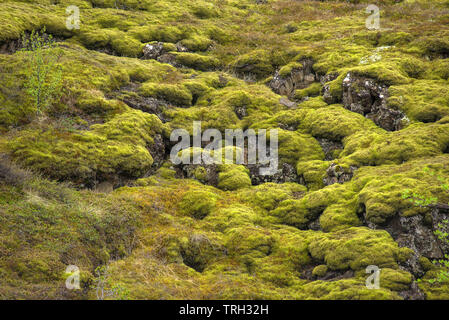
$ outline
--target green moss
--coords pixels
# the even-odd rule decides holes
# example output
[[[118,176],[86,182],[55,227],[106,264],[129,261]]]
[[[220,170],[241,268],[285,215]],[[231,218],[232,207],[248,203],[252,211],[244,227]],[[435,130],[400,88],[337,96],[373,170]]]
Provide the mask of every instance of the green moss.
[[[114,29],[103,29],[97,30],[96,29],[83,32],[78,36],[82,44],[89,48],[96,49],[112,49],[116,54],[129,57],[138,57],[142,55],[143,44],[139,41],[129,36],[125,33],[121,31]]]
[[[366,165],[400,163],[416,158],[434,156],[440,154],[446,149],[449,142],[449,133],[447,125],[419,124],[414,124],[400,131],[383,133],[372,132],[366,133],[357,133],[349,137],[345,141],[345,148],[341,155],[343,157],[347,157],[348,162],[351,162],[359,166]]]
[[[184,46],[189,50],[192,51],[205,51],[209,49],[209,48],[213,43],[210,39],[204,36],[196,35],[195,35],[190,38],[182,40],[181,43]]]
[[[325,265],[319,265],[315,267],[312,272],[312,275],[319,277],[323,277],[327,272],[328,271],[328,267]]]
[[[385,230],[372,230],[364,227],[356,228],[354,227],[331,233],[319,234],[309,245],[309,251],[312,257],[320,261],[324,261],[331,270],[344,270],[349,268],[356,271],[364,268],[369,265],[375,265],[381,268],[397,266],[397,258],[401,251],[397,244]]]
[[[299,128],[305,130],[314,136],[322,138],[326,138],[332,140],[340,140],[357,132],[364,132],[372,130],[377,130],[377,128],[373,123],[359,114],[350,111],[339,105],[332,105],[325,108],[321,108],[314,110],[299,111],[304,114],[304,117]]]
[[[110,115],[117,113],[120,113],[126,110],[126,106],[123,102],[116,100],[112,100],[106,99],[100,91],[81,91],[75,106],[80,109],[84,114],[91,115],[105,116]]]
[[[236,203],[231,206],[226,208],[221,208],[214,211],[209,214],[203,221],[213,224],[216,231],[223,232],[229,229],[245,226],[250,226],[254,224],[259,218],[257,214],[250,207],[246,206]]]
[[[295,90],[294,97],[294,98],[299,100],[308,97],[312,97],[319,96],[321,92],[321,87],[320,83],[313,83],[308,87],[304,89]]]
[[[278,152],[279,156],[279,163],[287,163],[295,166],[297,162],[312,160],[320,160],[324,158],[324,154],[322,149],[318,142],[311,136],[306,134],[279,129],[278,132],[278,142],[279,148]]]
[[[192,95],[190,91],[185,87],[181,85],[177,84],[164,84],[148,83],[144,83],[139,90],[142,95],[150,97],[154,97],[166,100],[176,105],[185,106],[190,106],[192,103]]]
[[[215,17],[219,16],[218,15],[218,13],[216,9],[212,4],[206,3],[205,4],[195,5],[192,9],[193,14],[199,18],[202,19],[207,19]]]
[[[278,207],[268,213],[277,218],[280,223],[296,227],[300,229],[307,229],[308,223],[312,221],[312,219],[316,217],[308,211],[304,202],[300,200],[294,199],[288,199],[279,203]]]
[[[265,183],[249,189],[240,190],[239,194],[241,199],[250,204],[268,211],[274,210],[277,206],[285,200],[292,197],[298,197],[304,193],[305,193],[306,189],[304,186],[294,183],[285,183],[281,184],[271,183]]]
[[[300,69],[303,67],[301,63],[297,62],[292,62],[282,67],[279,71],[279,75],[282,77],[286,77],[290,75],[294,69]]]
[[[436,266],[433,264],[432,263],[428,258],[422,256],[419,258],[419,262],[424,271],[428,271],[434,269],[435,269]]]
[[[397,270],[386,268],[380,269],[380,281],[379,285],[384,288],[386,288],[394,291],[398,291],[407,290],[410,286],[413,280],[413,276],[409,273],[405,271],[401,270]]]
[[[220,65],[220,61],[215,58],[208,56],[198,54],[194,53],[181,52],[179,53],[174,53],[176,62],[184,66],[199,70],[204,71],[212,70],[218,68]]]
[[[183,237],[181,244],[181,255],[182,255],[184,264],[185,264],[199,272],[202,272],[213,260],[223,256],[225,252],[224,248],[217,243],[212,242],[207,236],[200,234],[193,234],[187,239]]]
[[[209,192],[201,190],[191,190],[186,193],[183,198],[179,204],[181,212],[191,216],[197,219],[202,219],[205,217],[214,209],[217,198],[216,194]]]
[[[440,78],[444,80],[449,80],[449,59],[438,59],[433,61],[433,63],[431,67],[431,74]]]
[[[330,205],[324,210],[319,220],[321,228],[325,231],[331,231],[342,230],[349,227],[358,226],[362,225],[357,214],[357,203],[356,199],[351,199],[349,200],[342,200],[338,201],[338,203]]]
[[[175,43],[183,39],[186,35],[186,31],[179,27],[172,25],[154,25],[150,26],[143,26],[135,27],[129,30],[129,32],[132,36],[141,41],[144,42],[158,41],[163,42]]]
[[[237,258],[243,260],[243,262],[249,269],[255,263],[254,259],[265,257],[271,253],[275,244],[275,238],[270,232],[254,227],[240,227],[238,228],[230,229],[226,234],[226,246],[231,253]]]
[[[393,86],[389,88],[389,93],[388,104],[405,112],[410,119],[423,122],[433,122],[437,121],[445,116],[449,115],[449,92],[446,90],[447,86],[447,81],[416,80],[411,84],[399,86]]]
[[[384,46],[401,45],[405,45],[412,41],[414,39],[413,38],[412,34],[406,32],[400,31],[398,32],[388,32],[382,33],[381,37],[379,41],[379,45]]]
[[[205,168],[203,167],[197,167],[194,172],[194,178],[204,183],[206,180],[207,176],[207,172]]]
[[[364,279],[344,279],[346,280],[328,281],[314,281],[298,288],[299,292],[297,298],[300,299],[313,299],[336,300],[388,300],[396,300],[401,298],[398,294],[386,289],[381,288],[378,290],[367,289],[365,284]]]
[[[324,185],[323,179],[326,177],[326,172],[330,164],[326,161],[316,160],[304,162],[298,162],[296,169],[298,175],[303,177],[306,184],[310,190],[316,190],[322,188]]]
[[[446,84],[449,72],[447,66],[447,18],[445,1],[382,1],[382,30],[370,31],[365,28],[366,13],[357,1],[292,2],[272,1],[267,5],[248,0],[221,2],[156,0],[39,1],[4,1],[0,3],[0,48],[8,54],[0,54],[0,149],[28,168],[38,169],[46,177],[75,182],[79,189],[106,180],[115,185],[128,185],[108,194],[74,190],[61,183],[51,183],[27,174],[12,186],[8,180],[0,179],[0,297],[5,298],[97,298],[91,286],[95,267],[109,262],[110,281],[127,289],[135,299],[400,299],[399,292],[409,290],[412,277],[397,266],[411,255],[411,249],[399,248],[387,232],[360,227],[363,219],[379,228],[393,217],[421,214],[429,218],[429,209],[414,207],[400,196],[405,188],[449,202],[436,179],[422,172],[427,165],[445,179],[449,177]],[[157,134],[168,138],[172,129],[183,128],[191,131],[193,120],[202,121],[202,129],[280,129],[280,161],[295,166],[308,188],[295,183],[251,185],[248,171],[241,165],[220,166],[220,185],[227,193],[190,179],[178,179],[180,172],[167,162],[154,172],[152,153]],[[318,82],[295,93],[303,101],[293,108],[285,107],[266,84],[278,69],[286,77],[303,58],[313,59],[316,76],[336,73],[337,79],[328,83],[332,102],[342,101],[342,81],[348,73],[371,78],[390,87],[388,105],[406,113],[412,124],[398,132],[385,132],[369,120],[338,105],[326,105]],[[12,50],[21,32],[44,27],[58,39],[63,54],[60,61],[64,77],[64,93],[44,118],[37,119],[24,92],[24,54]],[[358,167],[350,181],[323,186],[329,165],[318,142],[325,138],[345,148],[333,154],[333,162],[346,173]],[[421,258],[421,266],[428,271],[419,285],[428,299],[446,298],[447,285],[427,282],[438,270]],[[67,261],[81,267],[83,291],[70,292],[59,291]],[[145,96],[162,100],[164,126],[155,116],[129,109],[122,101],[152,101]],[[152,41],[161,41],[172,65],[140,59],[143,45]],[[381,266],[381,289],[371,290],[365,287],[365,268],[369,263]],[[81,8],[81,30],[66,29],[66,6],[74,4]],[[336,279],[310,281],[301,278],[313,265],[315,277],[337,275]],[[205,167],[197,166],[192,175],[205,183]],[[337,279],[349,269],[356,271],[350,279]],[[178,42],[192,52],[176,52]],[[205,72],[223,68],[230,72]],[[0,158],[0,176],[5,170]]]
[[[419,190],[425,194],[437,196],[445,197],[431,176],[426,176],[423,172],[423,166],[430,165],[440,172],[443,177],[448,174],[443,168],[446,161],[446,157],[439,157],[434,160],[422,161],[417,161],[399,166],[385,166],[382,168],[361,168],[354,178],[356,183],[364,183],[363,189],[359,195],[359,202],[364,204],[366,212],[365,215],[367,220],[376,223],[382,223],[390,218],[399,212],[409,215],[421,213],[418,208],[413,208],[409,202],[402,199],[402,191],[408,189]],[[381,174],[390,177],[381,181],[375,177]]]
[[[82,131],[75,134],[65,135],[56,132],[53,127],[46,130],[25,130],[15,139],[10,142],[9,147],[14,158],[26,166],[40,170],[52,177],[90,183],[96,179],[103,180],[115,174],[139,177],[152,165],[153,159],[147,148],[153,143],[152,135],[162,130],[162,124],[156,116],[145,114],[140,111],[131,110],[125,113],[118,115],[104,125],[91,125],[91,131]]]
[[[2,276],[0,293],[5,297],[13,297],[18,295],[32,299],[42,299],[41,291],[45,289],[47,298],[62,298],[61,293],[56,289],[64,278],[63,273],[68,265],[66,259],[80,268],[80,284],[82,289],[68,295],[72,299],[87,299],[86,290],[90,284],[91,274],[97,265],[107,262],[108,257],[123,258],[123,251],[130,252],[136,228],[139,224],[137,209],[129,199],[112,196],[108,198],[85,191],[77,191],[64,185],[38,178],[30,174],[26,191],[13,189],[3,183],[0,187],[0,200],[2,204],[2,221],[0,229],[0,240],[2,244],[2,253],[8,254],[0,263]],[[14,195],[8,203],[2,201],[9,195]],[[19,225],[21,232],[10,231],[19,230]]]
[[[251,186],[251,180],[249,176],[249,170],[241,165],[235,165],[229,164],[231,165],[221,165],[219,171],[220,169],[218,180],[218,187],[223,190],[235,190]]]
[[[235,61],[232,65],[232,67],[237,73],[244,74],[254,75],[258,79],[265,77],[274,72],[274,68],[271,64],[269,54],[265,51],[257,50],[252,52],[242,55],[238,58]]]
[[[422,50],[423,48],[424,53],[433,57],[440,55],[445,54],[449,51],[449,41],[446,39],[445,34],[435,34],[434,36],[430,37],[424,37],[418,40],[414,41],[414,44],[418,45]]]

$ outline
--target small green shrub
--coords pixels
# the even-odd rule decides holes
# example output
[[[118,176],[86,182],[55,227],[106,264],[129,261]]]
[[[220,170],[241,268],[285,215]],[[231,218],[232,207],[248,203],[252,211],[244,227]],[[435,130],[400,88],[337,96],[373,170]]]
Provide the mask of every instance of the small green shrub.
[[[22,35],[22,39],[24,50],[28,57],[28,66],[25,70],[27,79],[25,86],[28,94],[33,98],[35,107],[38,114],[42,115],[51,104],[61,95],[62,71],[58,63],[61,54],[54,42],[51,35],[45,37],[45,27],[41,34],[33,30],[30,36]]]

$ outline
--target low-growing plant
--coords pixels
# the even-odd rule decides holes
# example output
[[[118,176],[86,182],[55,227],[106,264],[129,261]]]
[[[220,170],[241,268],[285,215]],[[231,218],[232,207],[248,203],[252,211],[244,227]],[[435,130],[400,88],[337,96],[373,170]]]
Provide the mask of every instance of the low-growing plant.
[[[32,98],[38,115],[42,115],[51,104],[61,96],[62,72],[61,66],[58,63],[62,54],[51,35],[45,35],[45,28],[40,32],[32,31],[30,35],[22,34],[22,41],[23,51],[27,56],[27,65],[25,69],[26,77],[25,87],[27,92]]]
[[[112,284],[109,275],[108,266],[103,265],[96,268],[95,272],[97,276],[96,280],[96,284],[92,288],[96,290],[96,295],[99,300],[103,300],[108,297],[117,300],[127,300],[129,297],[129,291],[125,288],[119,284]]]

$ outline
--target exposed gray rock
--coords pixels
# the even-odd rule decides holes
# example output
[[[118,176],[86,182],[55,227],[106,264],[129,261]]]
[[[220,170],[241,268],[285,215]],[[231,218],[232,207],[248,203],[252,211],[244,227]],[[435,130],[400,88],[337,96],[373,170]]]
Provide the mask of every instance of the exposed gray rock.
[[[218,168],[216,164],[181,164],[176,166],[180,176],[186,178],[195,179],[205,184],[216,186],[218,185]],[[200,175],[197,173],[201,172]]]
[[[134,109],[140,110],[149,113],[157,115],[162,122],[167,122],[168,119],[164,118],[163,111],[171,105],[166,101],[152,97],[145,97],[137,93],[140,86],[141,85],[136,83],[132,83],[125,87],[122,87],[119,91],[113,92],[106,96],[111,99],[116,99],[122,101],[130,107]]]
[[[343,149],[343,145],[341,142],[335,141],[330,140],[325,138],[317,138],[317,140],[321,146],[325,154],[325,160],[332,160],[334,159],[333,152],[337,150],[341,150]]]
[[[302,68],[293,68],[291,72],[288,76],[284,77],[281,76],[277,70],[272,80],[271,80],[269,84],[270,88],[276,93],[281,95],[292,96],[292,95],[296,89],[302,89],[308,87],[309,85],[317,80],[317,76],[315,74],[313,70],[313,61],[310,59],[304,59],[298,62],[302,63]]]
[[[338,74],[334,73],[330,73],[320,77],[320,82],[323,86],[323,99],[326,103],[331,104],[338,103],[339,101],[339,97],[336,97],[331,94],[330,90],[330,86],[329,82],[335,80],[338,76]]]
[[[346,167],[346,169],[340,166],[335,163],[332,163],[326,171],[327,175],[323,180],[324,185],[331,185],[337,183],[343,183],[351,180],[353,176],[354,172],[354,171],[358,168],[354,166],[350,166],[348,170]]]
[[[256,185],[268,182],[282,183],[287,182],[294,182],[302,184],[305,184],[304,179],[297,175],[296,169],[291,164],[284,163],[281,168],[277,170],[276,174],[272,175],[260,175],[259,172],[260,164],[251,165],[247,165],[247,167],[250,171],[250,175],[251,179],[253,185]]]
[[[178,52],[187,52],[189,51],[188,48],[181,44],[183,43],[179,42],[177,44],[176,42],[176,47]]]
[[[235,112],[237,116],[240,120],[245,117],[248,116],[247,109],[246,105],[241,105],[243,106],[237,106],[234,108],[234,112]]]
[[[291,109],[293,109],[297,107],[297,103],[290,100],[284,97],[283,97],[279,99],[279,103]]]
[[[166,143],[164,140],[163,136],[161,134],[157,134],[153,136],[154,143],[149,147],[149,151],[151,155],[153,158],[153,163],[152,167],[157,169],[164,163],[166,154],[165,149],[166,151]]]
[[[424,272],[418,260],[422,256],[432,260],[443,258],[445,253],[449,253],[449,244],[438,239],[434,232],[439,228],[438,225],[441,221],[449,218],[449,214],[443,213],[439,210],[433,209],[430,214],[431,221],[423,215],[418,215],[407,217],[398,215],[393,218],[384,229],[387,230],[398,243],[400,247],[407,247],[413,250],[415,254],[402,266],[417,277],[423,276]]]
[[[405,114],[399,110],[393,109],[387,106],[386,99],[388,95],[388,86],[378,83],[376,80],[355,75],[349,72],[344,79],[342,85],[343,92],[342,99],[343,105],[349,110],[361,114],[370,119],[380,127],[389,131],[394,131],[402,129],[404,125],[408,120]]]
[[[425,257],[431,260],[444,258],[444,254],[449,253],[449,244],[438,239],[434,232],[439,229],[439,224],[444,220],[449,219],[449,212],[444,211],[437,209],[431,209],[430,213],[425,215],[403,216],[399,213],[382,226],[376,224],[366,219],[366,215],[364,211],[359,215],[363,223],[373,229],[383,229],[390,233],[400,247],[407,247],[413,250],[414,254],[405,262],[399,265],[404,269],[413,274],[415,278],[419,278],[423,276],[425,272],[419,261],[420,257]]]
[[[164,53],[156,59],[158,61],[162,63],[166,63],[171,65],[177,68],[181,68],[184,67],[180,64],[176,62],[176,56],[172,53]]]
[[[146,59],[156,59],[160,57],[165,52],[164,48],[163,43],[159,42],[156,43],[146,44],[143,49],[143,58]]]
[[[323,86],[327,83],[334,80],[338,77],[338,73],[328,73],[328,74],[320,76],[320,82]]]
[[[419,288],[417,283],[416,282],[412,282],[411,286],[410,284],[410,289],[405,291],[399,292],[400,297],[401,296],[406,300],[423,300],[425,299],[425,295],[424,294]]]

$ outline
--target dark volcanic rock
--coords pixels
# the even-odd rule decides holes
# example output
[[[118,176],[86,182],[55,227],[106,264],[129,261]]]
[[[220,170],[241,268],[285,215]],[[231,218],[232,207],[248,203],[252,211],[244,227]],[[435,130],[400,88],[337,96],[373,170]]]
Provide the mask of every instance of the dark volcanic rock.
[[[237,116],[240,120],[245,117],[248,116],[247,109],[247,107],[243,105],[244,106],[237,106],[234,108],[234,112],[235,112]]]
[[[291,164],[284,163],[281,168],[277,170],[276,174],[272,175],[260,175],[259,170],[261,166],[260,164],[252,165],[247,165],[247,167],[250,171],[250,175],[251,179],[253,185],[256,185],[268,182],[282,183],[287,182],[294,182],[302,184],[306,184],[301,177],[297,175],[296,170]]]
[[[159,42],[151,44],[146,44],[143,49],[143,58],[146,59],[156,59],[161,56],[165,52],[164,48],[163,43]]]
[[[422,256],[432,260],[443,258],[445,253],[449,253],[449,244],[438,239],[434,232],[438,229],[438,225],[441,221],[449,218],[449,214],[443,213],[436,209],[431,210],[431,222],[426,222],[424,215],[417,215],[409,217],[405,217],[398,215],[393,218],[384,229],[387,230],[398,243],[400,247],[407,247],[412,249],[415,253],[403,266],[406,270],[419,277],[423,275],[424,271],[418,260]]]
[[[158,168],[162,165],[165,160],[166,152],[166,143],[163,138],[161,134],[157,134],[153,136],[154,142],[149,149],[150,153],[153,158],[153,163],[152,167],[154,168]]]
[[[181,177],[192,179],[195,179],[205,184],[216,186],[218,185],[218,168],[216,164],[181,164],[176,166],[177,169]]]
[[[281,77],[278,70],[269,84],[270,88],[276,93],[282,95],[291,96],[296,89],[302,89],[308,87],[311,83],[315,82],[317,78],[313,70],[313,61],[310,59],[304,59],[299,62],[304,66],[301,68],[293,68],[290,74],[285,77]]]
[[[404,126],[404,122],[408,120],[405,114],[399,110],[393,109],[387,106],[386,100],[388,93],[388,87],[382,84],[380,84],[373,79],[357,76],[349,72],[343,80],[343,91],[342,102],[345,108],[363,115],[371,120],[379,126],[386,130],[391,131],[399,130]]]
[[[331,185],[335,183],[343,183],[351,180],[354,172],[354,171],[358,168],[354,166],[350,166],[348,170],[334,163],[332,163],[329,167],[326,172],[328,176],[324,178],[323,181],[325,185]]]
[[[163,117],[163,108],[168,107],[168,103],[162,100],[151,97],[145,97],[138,95],[131,95],[127,96],[119,97],[117,98],[125,103],[129,106],[129,107],[149,113],[157,115],[162,122],[166,122],[168,120]]]
[[[334,154],[333,156],[334,151],[343,149],[343,145],[341,142],[333,141],[328,139],[322,138],[317,138],[317,140],[321,146],[325,155],[325,160],[333,160],[334,158]]]

